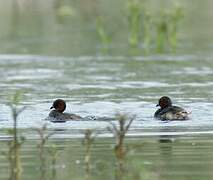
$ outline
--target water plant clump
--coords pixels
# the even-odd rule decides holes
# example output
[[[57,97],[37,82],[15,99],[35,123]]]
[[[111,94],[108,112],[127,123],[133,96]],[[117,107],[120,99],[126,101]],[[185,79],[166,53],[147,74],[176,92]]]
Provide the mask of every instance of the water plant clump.
[[[91,149],[92,145],[94,142],[96,135],[94,131],[95,130],[87,129],[84,134],[83,144],[85,147],[85,155],[84,160],[86,168],[86,172],[87,176],[89,176],[91,169]]]
[[[170,51],[175,52],[177,47],[178,39],[178,34],[180,27],[180,23],[184,16],[183,9],[181,6],[177,6],[177,4],[175,7],[168,11],[169,10],[162,10],[158,13],[159,15],[154,18],[153,16],[154,22],[155,37],[156,47],[156,52],[161,53],[166,51]]]
[[[180,5],[176,5],[174,9],[171,13],[170,18],[170,31],[169,42],[171,46],[173,51],[176,51],[178,36],[178,32],[180,25],[181,22],[184,17],[184,14],[183,9]]]
[[[13,180],[17,180],[21,179],[22,168],[21,159],[21,155],[20,153],[21,147],[25,140],[25,138],[21,136],[19,138],[18,131],[18,116],[23,112],[26,107],[19,107],[20,105],[21,96],[21,92],[17,91],[12,97],[12,98],[10,101],[9,105],[11,109],[12,114],[13,126],[12,128],[8,130],[8,135],[9,133],[12,137],[12,138],[8,143],[8,148],[9,146],[8,152],[6,152],[4,153],[7,158],[8,158],[10,170],[10,177],[9,179]]]
[[[115,150],[115,154],[117,158],[117,159],[122,160],[125,156],[126,152],[124,148],[124,141],[127,133],[132,123],[135,118],[135,116],[129,117],[125,114],[121,114],[119,112],[116,116],[116,118],[118,121],[118,128],[114,123],[110,123],[111,125],[111,127],[108,127],[108,130],[113,133],[116,140]]]
[[[145,53],[148,53],[149,52],[151,48],[152,38],[153,22],[153,20],[150,13],[149,12],[145,12],[144,14],[143,25],[143,41]]]
[[[140,1],[138,0],[129,0],[127,5],[128,15],[127,21],[128,19],[129,35],[128,40],[130,47],[137,47],[139,43],[140,37],[141,25],[141,21],[142,15],[141,17],[142,6]]]
[[[67,3],[62,0],[58,0],[54,2],[54,11],[56,18],[57,22],[61,24],[64,24],[65,23],[67,18],[69,19],[70,17],[74,17],[76,14],[76,12],[74,8],[70,5],[66,4]]]
[[[43,180],[45,179],[46,173],[46,149],[47,151],[46,145],[48,140],[54,133],[55,132],[47,133],[48,128],[47,130],[47,124],[45,124],[40,128],[35,128],[34,130],[38,133],[39,137],[39,143],[37,145],[39,157],[40,163],[40,168],[41,174],[40,179]]]
[[[171,51],[175,52],[177,47],[178,39],[178,34],[180,27],[180,23],[184,16],[183,9],[181,6],[177,5],[169,10],[167,9],[162,9],[157,12],[152,12],[147,9],[144,2],[143,6],[140,0],[129,0],[127,3],[128,14],[127,16],[129,33],[128,38],[128,42],[131,48],[137,48],[142,42],[145,53],[149,53],[153,46],[155,48],[156,52],[161,53],[167,51]]]
[[[96,19],[96,31],[101,43],[103,47],[103,49],[102,47],[103,52],[107,52],[108,51],[108,47],[111,41],[111,39],[109,33],[108,33],[104,24],[104,20],[102,16],[98,16]]]
[[[115,154],[117,162],[117,167],[115,175],[115,179],[122,180],[127,172],[127,169],[125,163],[125,159],[127,151],[125,148],[124,143],[125,138],[128,131],[132,123],[135,118],[135,116],[129,117],[125,114],[121,114],[119,112],[116,116],[116,118],[118,121],[118,125],[117,127],[114,123],[110,123],[112,127],[108,127],[108,130],[113,133],[116,140],[116,143],[114,149]]]
[[[51,180],[52,178],[52,180],[57,179],[57,173],[56,169],[57,157],[58,159],[59,152],[56,146],[54,144],[50,146],[49,146],[47,150],[48,150],[48,154],[50,155],[51,159],[52,174]]]
[[[168,14],[165,12],[161,12],[160,19],[159,17],[155,23],[156,33],[156,50],[159,54],[160,53],[164,51],[165,51],[166,46],[168,43],[169,34],[168,31],[169,33],[168,24]]]

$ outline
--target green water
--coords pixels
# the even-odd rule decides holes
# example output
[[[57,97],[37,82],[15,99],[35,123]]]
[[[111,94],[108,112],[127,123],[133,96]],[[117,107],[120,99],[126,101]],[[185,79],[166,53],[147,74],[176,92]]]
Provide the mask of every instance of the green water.
[[[65,0],[60,0],[44,2],[42,0],[32,1],[18,1],[7,0],[9,1],[0,0],[0,7],[1,10],[0,15],[1,26],[0,35],[0,49],[2,54],[38,54],[64,56],[94,55],[102,53],[102,44],[97,32],[96,22],[98,17],[102,17],[103,25],[106,32],[110,37],[111,41],[109,45],[109,53],[120,55],[127,55],[132,53],[128,46],[129,29],[127,20],[128,18],[127,0],[106,1],[102,0],[73,1]],[[160,9],[167,11],[171,10],[175,4],[181,4],[185,16],[178,34],[180,40],[179,49],[186,52],[195,52],[206,49],[212,41],[212,36],[211,34],[213,26],[211,20],[212,15],[211,10],[211,0],[206,0],[202,1],[196,0],[185,1],[181,0],[173,2],[166,0],[155,0],[147,1],[139,0],[141,6],[145,8],[148,13],[152,14],[156,17],[159,16]],[[139,37],[141,42],[144,38],[142,32]],[[142,54],[142,50],[140,49],[135,53]]]
[[[146,180],[151,179],[169,180],[170,179],[180,180],[191,179],[211,179],[213,176],[211,170],[213,154],[211,153],[213,146],[211,136],[177,137],[171,138],[165,137],[148,137],[126,139],[126,144],[128,148],[128,151],[122,163],[122,170],[119,166],[114,154],[113,139],[109,138],[105,138],[97,139],[93,144],[91,149],[90,170],[88,173],[86,170],[86,166],[84,162],[85,154],[85,146],[82,145],[82,139],[55,139],[48,143],[50,147],[53,143],[57,151],[57,155],[55,163],[52,163],[53,157],[47,154],[47,147],[45,153],[45,165],[41,167],[44,173],[40,170],[41,163],[36,148],[36,144],[39,141],[27,142],[22,146],[22,163],[24,170],[21,176],[24,179],[83,179],[118,179],[122,180],[129,179],[133,179],[137,180],[142,179]],[[1,159],[0,165],[1,179],[8,179],[8,165],[4,157],[0,155]],[[1,141],[2,150],[7,150]]]
[[[160,17],[160,11],[171,12],[177,2],[181,5],[184,15],[177,34],[178,40],[176,52],[167,47],[161,52],[156,51],[156,43],[153,39],[148,50],[144,48],[143,30],[138,37],[138,44],[135,48],[129,45],[130,34],[128,4],[127,0],[23,0],[0,0],[0,143],[2,152],[8,152],[7,144],[10,139],[7,129],[13,126],[10,109],[7,104],[11,95],[18,90],[23,91],[23,98],[20,104],[28,107],[19,117],[18,124],[21,133],[27,140],[21,147],[22,175],[17,179],[61,179],[65,180],[72,179],[112,179],[121,180],[154,179],[167,180],[211,179],[213,175],[211,171],[212,161],[212,151],[213,109],[213,84],[212,79],[213,71],[212,0],[181,0],[173,2],[169,0],[162,0],[138,1],[141,5],[143,14],[144,9],[155,17]],[[58,98],[64,98],[67,103],[67,112],[76,113],[83,117],[90,116],[113,118],[117,111],[137,116],[128,132],[125,146],[128,150],[126,156],[123,160],[122,168],[118,164],[114,151],[115,142],[107,128],[111,125],[107,122],[91,121],[75,121],[58,124],[44,121],[48,114],[53,101]],[[181,106],[192,112],[190,121],[181,122],[165,122],[157,121],[153,117],[159,97],[165,95],[170,96],[175,104]],[[46,164],[41,166],[43,160],[39,160],[39,152],[36,145],[39,141],[38,134],[31,128],[40,127],[47,122],[48,132],[55,132],[54,136],[47,142],[44,153]],[[87,129],[94,129],[99,133],[92,147],[91,152],[90,171],[86,171],[84,160],[85,156],[85,148],[82,144],[83,132]],[[0,179],[8,179],[11,174],[8,161],[1,152],[0,157]],[[48,154],[48,146],[55,145],[57,152],[56,163],[50,154]],[[99,19],[100,23],[98,28],[97,25]]]

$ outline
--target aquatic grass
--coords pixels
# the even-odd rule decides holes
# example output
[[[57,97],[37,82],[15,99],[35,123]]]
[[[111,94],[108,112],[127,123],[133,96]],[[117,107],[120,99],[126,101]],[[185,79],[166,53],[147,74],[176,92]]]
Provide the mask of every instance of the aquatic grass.
[[[149,52],[151,48],[152,37],[153,25],[153,19],[150,13],[145,11],[144,13],[143,24],[143,39],[144,49],[146,54],[149,53]]]
[[[125,166],[125,159],[127,151],[124,146],[124,141],[127,133],[132,123],[135,118],[135,116],[129,117],[125,114],[118,113],[117,115],[116,113],[116,118],[118,121],[118,128],[114,123],[110,122],[111,126],[112,127],[108,127],[108,130],[113,133],[116,140],[116,144],[114,148],[114,150],[117,162],[117,169],[115,173],[115,179],[118,180],[122,180],[127,172]]]
[[[52,173],[52,177],[51,178],[52,180],[57,179],[57,173],[56,168],[57,158],[59,154],[59,152],[55,145],[54,144],[48,147],[47,151],[51,158]]]
[[[33,130],[37,132],[39,136],[39,140],[40,140],[38,144],[37,143],[38,152],[40,163],[40,171],[41,173],[40,180],[45,180],[46,176],[46,168],[47,170],[46,161],[46,146],[48,139],[56,132],[47,133],[47,124],[45,124],[40,128],[34,128]]]
[[[84,133],[84,138],[82,143],[85,147],[85,153],[84,162],[86,167],[86,171],[87,177],[89,177],[91,169],[91,150],[92,144],[93,144],[95,139],[97,135],[95,132],[95,130],[87,129]]]
[[[103,52],[107,52],[108,51],[108,47],[111,41],[111,38],[109,34],[106,29],[106,28],[104,24],[104,20],[102,16],[98,16],[96,19],[96,31],[101,43],[103,47],[103,49],[102,47]]]
[[[128,42],[131,48],[137,48],[142,41],[144,51],[147,55],[150,51],[153,45],[157,53],[162,53],[166,51],[171,51],[175,53],[178,41],[177,35],[180,28],[180,23],[184,16],[183,8],[179,5],[174,5],[176,6],[169,9],[162,9],[157,12],[153,12],[149,11],[145,5],[145,0],[143,3],[139,0],[128,0],[127,3],[127,17],[129,32],[128,38]]]
[[[159,53],[165,52],[166,49],[171,51],[175,53],[178,41],[177,35],[180,28],[180,23],[184,16],[183,8],[181,6],[177,5],[175,7],[170,9],[171,10],[161,10],[157,18],[155,18],[155,22],[156,40],[156,51]]]
[[[20,103],[22,95],[22,93],[21,91],[17,91],[12,97],[9,103],[8,104],[11,110],[13,123],[13,127],[12,129],[8,129],[8,134],[12,136],[12,139],[8,141],[8,148],[9,146],[8,152],[4,152],[5,156],[8,158],[10,171],[10,178],[8,179],[15,180],[20,180],[21,178],[22,171],[22,167],[20,151],[21,147],[25,140],[26,139],[22,136],[19,137],[18,132],[18,116],[24,111],[26,107],[20,107]]]
[[[8,150],[6,151],[2,151],[1,154],[8,160],[9,166],[9,180],[20,180],[23,170],[21,160],[21,156],[20,152],[21,146],[24,142],[25,140],[24,138],[20,138],[22,139],[18,142],[14,143],[14,138],[13,140],[9,140],[7,144],[8,148]]]
[[[141,17],[142,5],[140,1],[138,0],[129,0],[127,3],[127,7],[128,15],[127,19],[128,23],[129,31],[128,44],[129,42],[130,47],[137,47],[139,43],[140,38],[141,24]]]
[[[116,118],[118,121],[118,128],[114,123],[110,122],[111,126],[112,127],[108,127],[108,130],[113,133],[116,140],[116,144],[114,150],[115,150],[115,154],[117,158],[117,159],[122,160],[125,156],[126,152],[124,148],[124,140],[129,129],[132,123],[135,118],[135,116],[129,117],[125,114],[122,114],[118,113],[117,115],[116,113]]]
[[[156,35],[156,51],[159,53],[164,52],[166,48],[166,46],[168,43],[168,37],[169,39],[168,34],[169,36],[168,31],[169,33],[168,26],[168,16],[167,12],[163,12],[165,11],[161,12],[156,22],[155,21]]]
[[[66,18],[68,18],[72,17],[76,15],[75,9],[70,5],[66,4],[65,3],[63,0],[58,0],[54,2],[54,7],[56,19],[57,19],[58,23],[62,24],[65,23]]]
[[[176,51],[178,36],[178,31],[180,27],[180,24],[184,17],[184,15],[183,8],[179,5],[175,5],[175,6],[172,12],[171,12],[169,24],[170,25],[170,29],[169,42],[173,51],[175,52]]]

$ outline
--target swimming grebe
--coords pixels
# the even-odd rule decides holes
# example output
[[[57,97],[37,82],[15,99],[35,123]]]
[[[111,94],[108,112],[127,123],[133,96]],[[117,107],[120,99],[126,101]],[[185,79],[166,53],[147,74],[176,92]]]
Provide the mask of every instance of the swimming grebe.
[[[189,118],[189,113],[185,110],[182,108],[177,106],[173,106],[170,98],[166,96],[164,96],[159,99],[159,103],[155,106],[160,106],[160,109],[159,109],[155,112],[154,117],[161,120],[188,120]]]
[[[64,113],[64,112],[66,108],[66,103],[65,101],[61,99],[58,99],[54,101],[53,104],[50,109],[54,109],[49,113],[49,117],[53,118],[59,121],[63,121],[76,120],[81,119],[83,118],[77,115],[68,113]]]

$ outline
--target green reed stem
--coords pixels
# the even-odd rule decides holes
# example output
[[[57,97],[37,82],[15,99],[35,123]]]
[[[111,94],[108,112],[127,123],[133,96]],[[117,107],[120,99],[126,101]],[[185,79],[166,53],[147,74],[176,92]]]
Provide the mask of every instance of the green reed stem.
[[[86,149],[86,151],[84,161],[85,162],[86,170],[87,177],[89,177],[89,176],[91,172],[91,148],[96,136],[94,133],[94,130],[87,129],[84,134],[83,146],[84,145]]]
[[[104,27],[104,22],[103,17],[99,16],[96,19],[96,30],[101,43],[103,46],[102,50],[105,52],[109,51],[108,50],[108,47],[111,41],[111,39],[108,33],[107,32],[105,25]]]
[[[13,136],[13,140],[8,143],[9,146],[8,157],[9,162],[11,171],[10,172],[10,179],[13,180],[20,180],[21,178],[22,169],[20,153],[21,146],[25,139],[24,137],[18,138],[18,117],[25,108],[26,107],[18,108],[20,101],[21,97],[21,93],[20,92],[16,92],[12,98],[11,103],[10,101],[9,105],[11,109],[13,122],[13,128],[8,130],[8,133],[12,135]]]
[[[128,3],[128,18],[129,32],[129,36],[128,40],[129,44],[131,47],[135,47],[138,46],[139,42],[140,35],[141,21],[141,10],[142,10],[141,6],[140,1],[136,0],[129,0]]]
[[[45,146],[48,140],[54,133],[55,132],[49,133],[45,132],[47,131],[47,125],[45,124],[40,128],[35,128],[34,130],[38,133],[40,141],[37,146],[38,147],[39,155],[40,165],[40,169],[41,173],[40,180],[45,180],[46,178],[46,161],[45,150]]]

